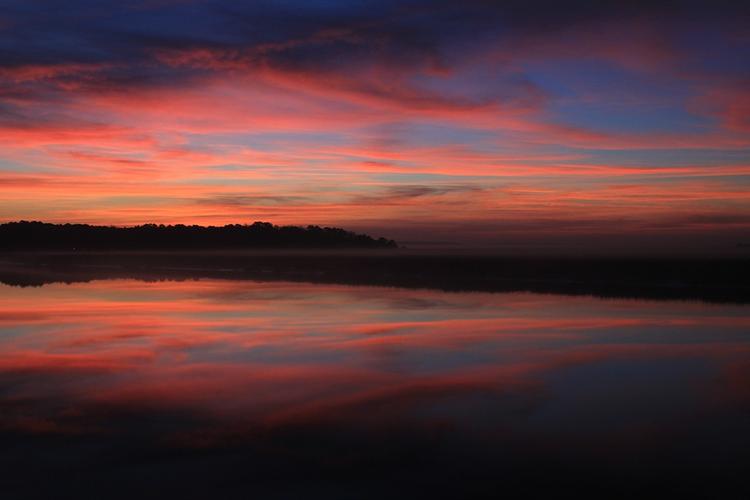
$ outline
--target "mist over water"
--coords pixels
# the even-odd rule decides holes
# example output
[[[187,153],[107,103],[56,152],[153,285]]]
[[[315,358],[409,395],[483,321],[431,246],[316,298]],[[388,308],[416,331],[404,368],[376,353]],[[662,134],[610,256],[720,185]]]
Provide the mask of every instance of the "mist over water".
[[[0,285],[0,419],[2,488],[13,496],[47,496],[72,492],[96,496],[177,494],[192,496],[314,498],[380,497],[385,494],[541,494],[573,485],[583,493],[605,494],[614,480],[620,493],[680,492],[689,496],[736,490],[740,471],[750,463],[748,423],[750,405],[750,306],[565,296],[524,293],[455,293],[418,289],[210,279],[150,282],[119,279],[23,288]]]

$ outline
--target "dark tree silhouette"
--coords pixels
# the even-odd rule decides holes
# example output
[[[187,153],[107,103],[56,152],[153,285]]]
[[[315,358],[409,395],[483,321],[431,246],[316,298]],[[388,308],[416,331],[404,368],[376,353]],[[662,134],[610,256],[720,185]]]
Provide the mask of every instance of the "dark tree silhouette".
[[[84,224],[57,224],[21,221],[0,224],[0,249],[7,250],[144,250],[149,249],[172,250],[224,249],[280,248],[394,248],[398,245],[393,241],[383,238],[376,239],[364,234],[355,233],[338,228],[311,226],[305,228],[294,226],[277,226],[267,222],[256,222],[250,225],[235,224],[222,226],[174,225],[164,225],[148,224],[131,227],[97,226]]]

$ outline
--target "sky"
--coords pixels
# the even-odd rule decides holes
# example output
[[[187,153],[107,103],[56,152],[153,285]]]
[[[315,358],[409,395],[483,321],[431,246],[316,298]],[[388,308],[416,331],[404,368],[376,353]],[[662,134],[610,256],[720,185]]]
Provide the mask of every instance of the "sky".
[[[221,224],[263,222],[339,226],[415,244],[532,248],[733,248],[750,241],[750,9],[727,2],[613,2],[360,0],[248,1],[135,0],[112,2],[89,0],[1,0],[0,5],[0,221],[27,220],[124,225],[147,223]]]

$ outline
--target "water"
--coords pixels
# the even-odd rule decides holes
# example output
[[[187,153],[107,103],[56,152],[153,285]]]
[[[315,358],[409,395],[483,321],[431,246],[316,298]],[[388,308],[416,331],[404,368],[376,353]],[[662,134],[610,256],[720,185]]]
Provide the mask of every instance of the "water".
[[[69,492],[94,497],[164,494],[229,497],[332,498],[439,495],[459,497],[568,492],[629,496],[657,492],[709,497],[748,492],[741,479],[750,461],[750,307],[743,305],[606,299],[523,293],[459,293],[358,286],[222,280],[163,281],[105,280],[24,288],[0,285],[0,472],[3,489],[12,495],[50,497]]]

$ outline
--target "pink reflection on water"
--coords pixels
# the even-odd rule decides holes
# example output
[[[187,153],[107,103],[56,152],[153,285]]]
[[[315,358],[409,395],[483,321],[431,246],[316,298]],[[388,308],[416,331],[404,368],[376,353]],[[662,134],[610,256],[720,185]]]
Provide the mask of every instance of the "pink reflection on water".
[[[622,424],[614,414],[600,414],[625,433],[651,426],[707,411],[725,411],[727,405],[746,404],[750,321],[747,307],[680,302],[648,302],[516,293],[508,294],[460,293],[311,284],[222,281],[141,282],[121,280],[20,289],[0,285],[0,401],[7,410],[0,417],[2,429],[33,433],[82,433],[115,432],[109,417],[130,412],[163,414],[175,411],[200,421],[198,426],[164,431],[163,438],[189,445],[206,445],[264,429],[323,422],[365,426],[402,425],[447,425],[460,431],[530,433],[557,432],[548,415],[597,414],[600,404],[620,404],[633,410],[633,418]],[[583,427],[566,431],[582,436],[593,431]],[[674,407],[661,407],[659,397],[673,399]],[[596,384],[611,382],[610,392]],[[654,378],[640,376],[655,368]]]

